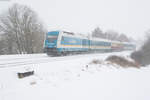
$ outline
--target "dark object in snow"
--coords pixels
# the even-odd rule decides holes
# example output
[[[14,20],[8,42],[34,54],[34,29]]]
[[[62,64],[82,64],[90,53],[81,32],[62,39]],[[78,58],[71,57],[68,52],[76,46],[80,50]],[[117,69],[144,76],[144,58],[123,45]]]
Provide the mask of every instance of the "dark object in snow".
[[[86,69],[88,69],[88,65],[86,65]]]
[[[18,77],[18,78],[22,78],[30,76],[34,74],[34,71],[29,71],[27,72],[21,73],[17,73]]]
[[[96,59],[92,60],[93,61],[89,64],[102,64],[102,61],[97,59]]]
[[[132,61],[127,60],[126,58],[113,55],[111,56],[110,56],[105,60],[110,62],[116,64],[125,68],[132,67],[139,68],[139,65],[136,63]]]
[[[36,81],[34,81],[29,84],[31,85],[35,85],[36,83]]]

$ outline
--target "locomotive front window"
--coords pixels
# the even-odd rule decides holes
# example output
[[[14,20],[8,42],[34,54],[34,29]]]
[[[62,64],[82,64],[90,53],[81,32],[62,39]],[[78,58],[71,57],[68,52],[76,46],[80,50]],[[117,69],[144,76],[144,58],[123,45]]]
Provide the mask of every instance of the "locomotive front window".
[[[53,42],[53,41],[57,40],[57,36],[48,36],[47,39],[49,42]]]

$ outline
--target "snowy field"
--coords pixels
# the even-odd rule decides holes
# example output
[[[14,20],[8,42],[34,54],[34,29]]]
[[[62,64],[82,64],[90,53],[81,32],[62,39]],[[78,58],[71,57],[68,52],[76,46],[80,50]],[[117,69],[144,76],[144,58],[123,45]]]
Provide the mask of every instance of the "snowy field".
[[[49,57],[45,54],[29,55],[16,55],[0,56],[0,100],[150,100],[150,67],[143,67],[139,69],[135,68],[122,68],[116,65],[112,65],[105,63],[104,59],[110,55],[117,55],[124,56],[128,58],[131,52],[117,52],[115,53],[93,54],[76,55],[61,57]],[[35,75],[20,79],[18,78],[17,73],[20,72],[35,70]],[[91,64],[93,59],[98,59],[102,61],[102,64]]]

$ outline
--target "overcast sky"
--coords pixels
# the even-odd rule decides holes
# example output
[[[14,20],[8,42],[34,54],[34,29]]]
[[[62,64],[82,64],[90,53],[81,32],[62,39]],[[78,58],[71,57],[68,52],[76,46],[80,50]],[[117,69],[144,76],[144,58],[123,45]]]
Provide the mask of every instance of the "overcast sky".
[[[150,29],[150,0],[13,0],[5,2],[4,0],[0,0],[0,13],[4,11],[5,11],[6,8],[10,7],[13,3],[17,3],[27,5],[37,12],[39,16],[44,23],[48,30],[52,30],[50,29],[56,30],[60,29],[67,30],[75,32],[77,32],[85,34],[91,32],[94,28],[99,26],[102,30],[106,31],[108,30],[112,30],[119,31],[117,32],[128,34],[126,35],[139,38],[142,36],[144,36],[144,32],[149,29]]]

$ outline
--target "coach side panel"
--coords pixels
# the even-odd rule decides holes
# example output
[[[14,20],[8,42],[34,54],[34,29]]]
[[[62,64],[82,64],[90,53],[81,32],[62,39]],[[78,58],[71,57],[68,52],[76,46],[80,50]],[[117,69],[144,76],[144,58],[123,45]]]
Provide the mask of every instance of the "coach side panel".
[[[57,47],[60,52],[75,51],[88,51],[88,42],[87,44],[88,40],[80,39],[82,38],[72,37],[62,35],[61,39],[59,43],[59,46]]]

